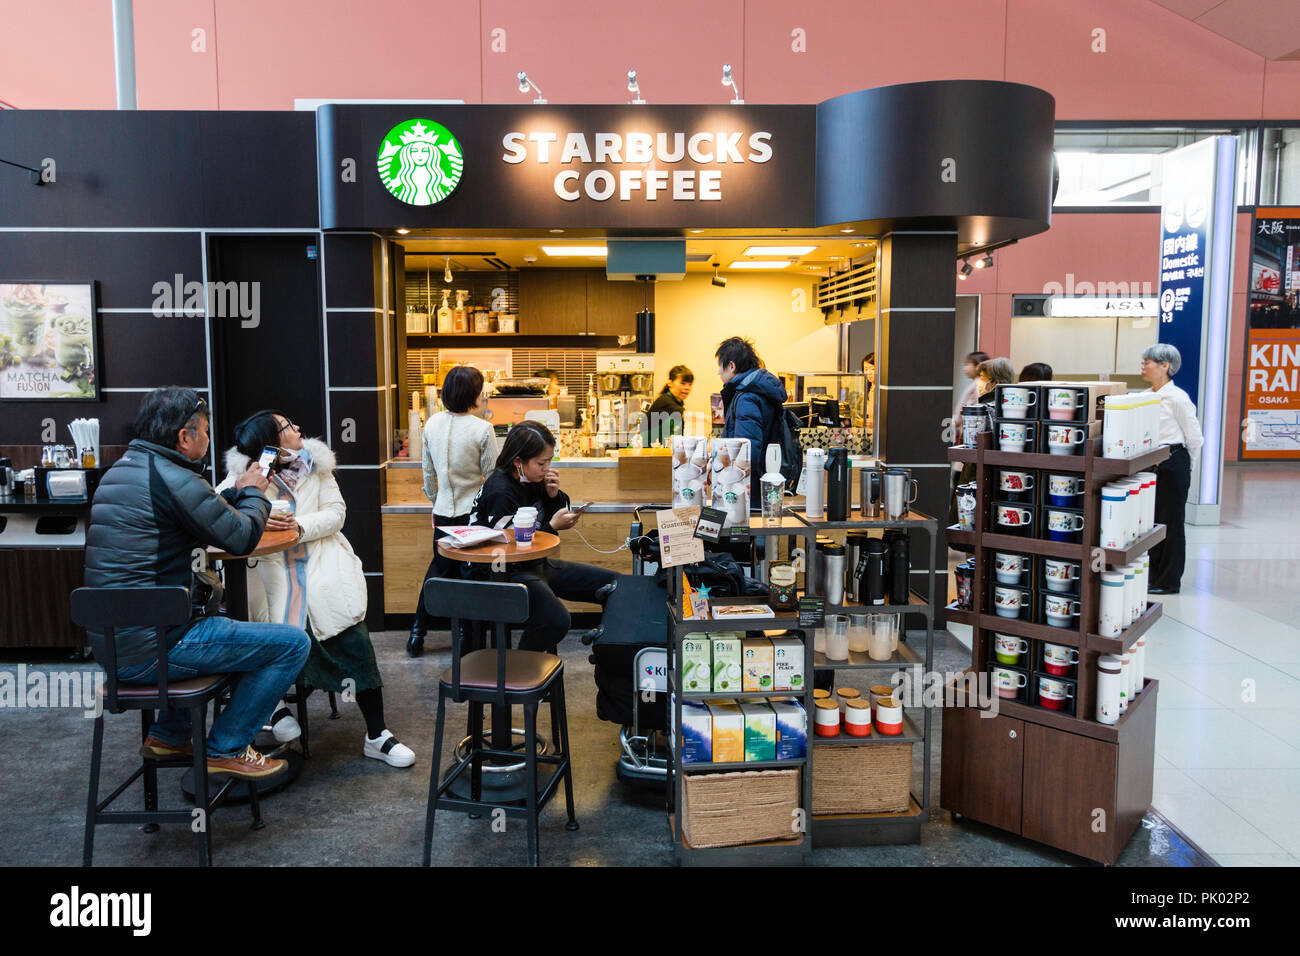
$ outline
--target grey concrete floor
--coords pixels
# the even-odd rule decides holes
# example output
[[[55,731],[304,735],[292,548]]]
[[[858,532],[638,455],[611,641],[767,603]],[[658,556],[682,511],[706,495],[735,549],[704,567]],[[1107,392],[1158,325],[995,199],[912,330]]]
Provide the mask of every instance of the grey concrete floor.
[[[415,768],[400,770],[361,756],[364,725],[354,705],[340,704],[341,718],[332,721],[324,694],[310,697],[311,755],[299,780],[262,803],[266,829],[250,831],[246,807],[230,806],[214,815],[213,846],[217,866],[412,866],[420,863],[436,704],[436,679],[450,658],[445,634],[431,634],[423,658],[408,658],[402,632],[375,633],[389,727],[418,754]],[[543,812],[540,836],[541,863],[556,866],[664,866],[673,862],[661,789],[637,790],[614,776],[619,750],[616,727],[595,717],[593,669],[575,632],[563,643],[579,832],[566,832],[562,795]],[[75,709],[0,709],[0,866],[64,866],[80,864],[92,723]],[[935,713],[931,813],[918,846],[816,849],[810,862],[822,865],[975,866],[1081,866],[1088,862],[973,822],[954,823],[948,812],[938,809],[939,713]],[[495,832],[488,821],[445,811],[437,816],[433,863],[448,866],[522,865],[526,857],[523,823],[510,820],[504,832]],[[192,864],[195,840],[187,827],[173,824],[150,836],[126,824],[97,829],[95,864],[141,867]],[[1122,866],[1189,866],[1214,864],[1157,815],[1149,813],[1118,862]],[[139,722],[133,713],[107,717],[103,794],[138,765]],[[962,646],[945,634],[936,651],[937,669],[959,669],[970,659]],[[179,770],[160,771],[160,792],[163,805],[180,805]],[[139,783],[121,799],[127,808],[141,805]],[[26,666],[62,670],[95,666],[45,662]],[[450,707],[452,729],[464,728],[463,707]],[[919,793],[921,748],[917,746],[914,776]]]

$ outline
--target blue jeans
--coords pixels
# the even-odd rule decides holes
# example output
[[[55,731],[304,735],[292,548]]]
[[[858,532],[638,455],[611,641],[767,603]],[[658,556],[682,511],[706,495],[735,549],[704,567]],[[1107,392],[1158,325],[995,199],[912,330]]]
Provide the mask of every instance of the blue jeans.
[[[183,680],[207,674],[229,674],[236,680],[230,703],[213,723],[207,741],[207,754],[212,757],[230,757],[243,753],[299,673],[309,653],[311,642],[304,630],[285,624],[236,621],[225,617],[209,617],[198,620],[168,652],[168,680]],[[191,740],[192,727],[188,712],[161,711],[149,734],[177,747]],[[118,679],[125,683],[155,684],[157,676],[157,660],[118,669]]]

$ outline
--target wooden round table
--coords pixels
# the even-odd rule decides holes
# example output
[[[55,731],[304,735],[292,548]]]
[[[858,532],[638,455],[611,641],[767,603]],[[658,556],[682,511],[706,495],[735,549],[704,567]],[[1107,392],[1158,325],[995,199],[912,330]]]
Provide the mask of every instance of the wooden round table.
[[[520,545],[515,542],[513,529],[504,529],[507,542],[490,542],[466,548],[451,547],[439,542],[438,553],[447,559],[479,565],[491,565],[491,580],[504,581],[508,579],[509,571],[508,565],[540,560],[555,553],[559,549],[560,540],[557,534],[537,531],[529,544]],[[525,794],[526,781],[522,769],[483,774],[483,787],[493,791],[494,799],[504,802],[513,800],[522,801]],[[515,749],[510,707],[491,705],[491,731],[492,749],[507,751]],[[461,775],[465,782],[462,793],[452,789],[454,795],[468,798],[468,776]],[[510,647],[510,630],[506,629],[506,644]],[[462,646],[462,655],[468,650]]]

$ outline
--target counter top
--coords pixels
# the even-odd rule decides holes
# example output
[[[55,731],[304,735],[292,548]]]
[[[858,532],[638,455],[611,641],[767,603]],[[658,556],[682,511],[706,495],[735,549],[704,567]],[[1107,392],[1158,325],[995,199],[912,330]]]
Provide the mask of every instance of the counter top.
[[[645,502],[630,503],[624,502],[597,502],[590,505],[588,512],[594,514],[630,514],[638,507],[646,507],[657,503]],[[432,514],[432,504],[427,502],[423,503],[415,502],[399,502],[381,506],[381,514]]]
[[[618,462],[616,458],[608,457],[604,458],[557,458],[552,460],[552,466],[556,468],[615,468]],[[389,460],[383,466],[392,469],[422,469],[422,461],[397,458]]]
[[[0,499],[0,513],[21,514],[59,514],[80,515],[90,506],[90,499],[86,497],[48,499],[40,498],[32,499],[18,495]]]

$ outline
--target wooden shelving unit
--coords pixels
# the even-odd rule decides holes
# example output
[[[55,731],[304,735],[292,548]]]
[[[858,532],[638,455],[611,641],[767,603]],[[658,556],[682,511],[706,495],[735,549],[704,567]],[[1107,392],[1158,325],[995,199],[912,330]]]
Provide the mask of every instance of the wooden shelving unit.
[[[814,729],[813,676],[815,671],[892,671],[919,666],[932,671],[937,597],[928,600],[913,590],[906,605],[827,605],[827,613],[899,613],[901,629],[909,613],[925,617],[925,630],[902,631],[898,648],[888,661],[873,661],[865,654],[851,652],[846,661],[830,661],[813,649],[812,629],[800,626],[798,614],[738,621],[681,621],[680,567],[669,578],[668,598],[670,687],[681,686],[680,641],[685,634],[744,629],[755,631],[786,630],[803,638],[805,657],[805,689],[801,692],[776,691],[758,694],[703,692],[677,695],[673,726],[682,727],[681,704],[682,699],[756,699],[782,697],[802,699],[808,717],[806,758],[798,761],[682,764],[680,732],[673,737],[670,765],[673,810],[682,806],[682,784],[674,769],[680,767],[683,774],[745,770],[801,768],[800,804],[811,822],[811,832],[793,840],[732,847],[694,848],[687,843],[677,814],[670,811],[669,820],[677,862],[684,865],[772,865],[804,862],[814,847],[877,845],[918,842],[930,805],[930,762],[933,710],[925,707],[919,725],[914,711],[905,715],[902,735],[886,736],[874,732],[868,737],[816,738]],[[811,814],[813,765],[816,751],[833,746],[910,743],[923,745],[923,772],[921,793],[910,793],[909,808],[903,812],[848,815],[817,815]],[[787,515],[778,526],[765,526],[759,517],[750,520],[749,533],[754,539],[801,539],[806,550],[813,548],[818,531],[913,529],[925,531],[929,538],[928,581],[930,595],[936,595],[938,520],[914,511],[897,520],[852,518],[843,522],[814,521],[797,511]],[[767,603],[767,598],[727,598],[728,604]],[[817,595],[817,582],[810,582],[807,593]],[[924,654],[916,645],[924,639]]]
[[[1101,458],[1101,438],[1089,439],[1077,457],[993,451],[991,434],[984,433],[976,448],[950,449],[949,459],[976,465],[976,520],[974,530],[945,529],[949,541],[973,547],[975,560],[971,610],[944,608],[948,620],[972,626],[972,673],[986,673],[994,660],[991,644],[998,631],[1032,641],[1025,669],[1032,684],[1040,644],[1046,641],[1078,650],[1073,714],[1015,700],[993,698],[995,717],[981,716],[979,705],[957,692],[958,706],[945,707],[940,806],[955,812],[1104,863],[1115,861],[1150,803],[1154,758],[1154,731],[1158,683],[1151,679],[1114,726],[1095,721],[1097,660],[1103,653],[1117,653],[1131,646],[1161,616],[1161,604],[1151,601],[1144,615],[1115,639],[1097,635],[1099,574],[1104,565],[1126,563],[1165,539],[1165,527],[1159,524],[1127,549],[1099,548],[1100,489],[1108,481],[1152,468],[1169,456],[1166,446],[1131,460]],[[988,532],[996,486],[995,469],[1037,470],[1041,475],[1072,472],[1084,477],[1084,529],[1079,544]],[[1078,626],[1070,628],[999,616],[988,606],[995,550],[1080,561]],[[1098,810],[1106,817],[1100,830],[1086,816]]]

